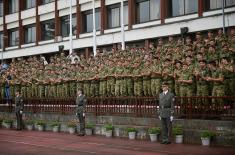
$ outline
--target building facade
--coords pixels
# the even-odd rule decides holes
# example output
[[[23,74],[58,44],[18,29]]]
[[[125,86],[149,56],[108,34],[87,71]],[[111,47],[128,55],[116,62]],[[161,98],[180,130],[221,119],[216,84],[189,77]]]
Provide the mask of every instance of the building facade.
[[[0,0],[0,51],[4,51],[2,55],[3,59],[56,52],[59,50],[59,46],[63,45],[65,50],[69,50],[69,8],[70,0]],[[124,0],[125,42],[141,42],[147,47],[152,38],[180,34],[180,28],[184,27],[188,27],[189,32],[194,32],[220,28],[223,26],[222,5],[222,0]],[[122,38],[121,33],[121,0],[95,0],[95,9],[97,42],[97,46],[106,47],[115,47],[117,43],[120,43]],[[92,9],[93,5],[92,0],[72,0],[72,18],[73,48],[84,53],[87,58],[92,51],[92,32],[93,28],[92,17]],[[225,8],[225,27],[235,26],[235,0],[224,0]]]

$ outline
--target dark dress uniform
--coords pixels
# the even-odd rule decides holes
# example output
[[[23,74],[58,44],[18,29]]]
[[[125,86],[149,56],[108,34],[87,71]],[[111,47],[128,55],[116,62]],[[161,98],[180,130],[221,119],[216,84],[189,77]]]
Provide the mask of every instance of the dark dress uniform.
[[[77,96],[76,101],[77,108],[76,111],[77,118],[79,119],[80,127],[80,134],[83,134],[84,136],[85,132],[85,119],[84,115],[85,111],[85,107],[87,100],[85,96],[86,95],[80,94],[82,95]]]
[[[173,116],[174,110],[174,94],[170,92],[169,91],[165,94],[163,91],[159,96],[159,110],[158,112],[160,120],[161,118],[162,136],[162,143],[167,144],[171,143],[170,142],[169,139],[169,135],[171,126],[171,122],[170,117]]]
[[[16,96],[15,99],[15,110],[17,122],[17,130],[21,130],[23,129],[23,125],[22,114],[24,105],[23,104],[23,100],[21,96],[19,95],[20,96]]]

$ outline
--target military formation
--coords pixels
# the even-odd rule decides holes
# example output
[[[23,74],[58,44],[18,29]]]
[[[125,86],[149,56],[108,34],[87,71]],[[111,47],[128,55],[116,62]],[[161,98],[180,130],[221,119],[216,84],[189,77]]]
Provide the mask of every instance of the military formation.
[[[80,60],[73,63],[66,57],[64,53],[56,54],[50,58],[49,64],[45,64],[43,59],[41,59],[36,56],[30,57],[26,59],[21,58],[13,59],[8,70],[5,72],[0,81],[1,85],[1,98],[4,98],[4,85],[6,75],[11,75],[10,86],[12,96],[16,90],[21,90],[23,97],[51,98],[54,97],[58,98],[75,97],[78,89],[83,90],[85,95],[89,97],[136,96],[158,96],[160,92],[162,82],[165,81],[169,84],[169,88],[177,96],[235,96],[235,68],[234,64],[235,56],[235,28],[230,28],[228,35],[223,34],[223,30],[210,31],[203,33],[198,32],[184,38],[170,36],[166,39],[158,38],[156,42],[150,42],[149,48],[131,48],[127,47],[126,50],[121,50],[119,45],[116,51],[108,52],[101,52],[98,50],[96,56],[85,59],[83,55],[80,56]]]

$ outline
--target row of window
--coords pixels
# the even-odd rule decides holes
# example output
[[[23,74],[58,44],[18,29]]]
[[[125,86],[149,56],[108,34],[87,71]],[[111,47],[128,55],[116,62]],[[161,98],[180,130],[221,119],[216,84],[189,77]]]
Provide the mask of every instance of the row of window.
[[[138,17],[136,22],[144,22],[150,20],[159,19],[160,15],[160,0],[136,0],[136,4],[137,10],[144,10],[142,11],[137,11],[136,13]],[[166,0],[166,3],[169,4],[169,9],[168,15],[169,17],[173,16],[173,17],[197,12],[198,8],[198,0]],[[222,1],[224,0],[206,0],[202,2],[204,2],[204,6],[205,6],[204,10],[209,10],[218,9],[222,7]],[[19,0],[8,0],[8,12],[9,14],[17,12],[19,9]],[[24,9],[28,9],[36,6],[36,0],[24,0]],[[120,13],[120,7],[117,6],[110,10],[114,16],[118,16]],[[235,0],[225,0],[225,7],[234,6],[235,4]],[[0,0],[0,16],[3,16],[3,0]],[[39,1],[42,2],[39,4],[45,4],[55,1],[53,0],[43,0]],[[120,21],[116,21],[112,23],[109,24],[116,25],[120,25]],[[129,10],[127,9],[123,9],[127,11]],[[127,4],[124,6],[127,7]]]

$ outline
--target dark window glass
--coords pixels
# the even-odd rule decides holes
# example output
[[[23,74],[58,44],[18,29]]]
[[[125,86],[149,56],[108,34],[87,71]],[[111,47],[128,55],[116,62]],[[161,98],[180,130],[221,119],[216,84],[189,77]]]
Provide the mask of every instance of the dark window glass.
[[[93,30],[93,17],[92,10],[90,10],[83,13],[84,22],[82,23],[84,23],[83,28],[84,26],[84,32],[92,32]],[[96,30],[100,30],[100,13],[99,9],[96,9],[95,14],[95,22]]]
[[[206,7],[206,10],[211,10],[218,9],[222,8],[222,0],[207,0],[205,1],[206,5],[205,3]],[[235,0],[225,0],[225,7],[235,6]]]
[[[36,41],[36,29],[35,24],[31,25],[28,25],[24,27],[25,29],[25,43],[27,44],[28,43],[32,43]]]
[[[17,12],[19,7],[19,1],[17,0],[9,0],[9,12],[10,14],[13,13]]]
[[[27,9],[32,8],[36,6],[36,0],[26,0],[25,7]]]
[[[198,11],[198,0],[171,0],[172,14],[172,16],[177,16],[184,15],[188,14],[195,13]]]
[[[141,23],[146,22],[153,20],[159,19],[160,17],[160,0],[138,0],[137,3],[137,23]]]
[[[52,2],[54,2],[54,0],[42,0],[42,4],[46,4]]]
[[[65,37],[69,36],[70,30],[70,16],[69,15],[61,17],[61,33],[63,37]],[[76,18],[76,14],[73,14],[72,17],[72,31],[73,35],[76,35],[77,22]]]
[[[45,21],[41,22],[41,40],[49,40],[54,39],[55,29],[55,27],[54,20],[47,20],[49,21]]]
[[[9,47],[13,46],[17,46],[19,43],[19,34],[18,29],[10,29],[9,32]]]
[[[3,0],[0,0],[0,17],[4,16],[3,15]]]
[[[3,32],[0,32],[0,48],[4,47],[3,46]]]
[[[108,27],[110,28],[119,27],[120,25],[120,6],[119,4],[117,5],[112,5],[108,7]]]

